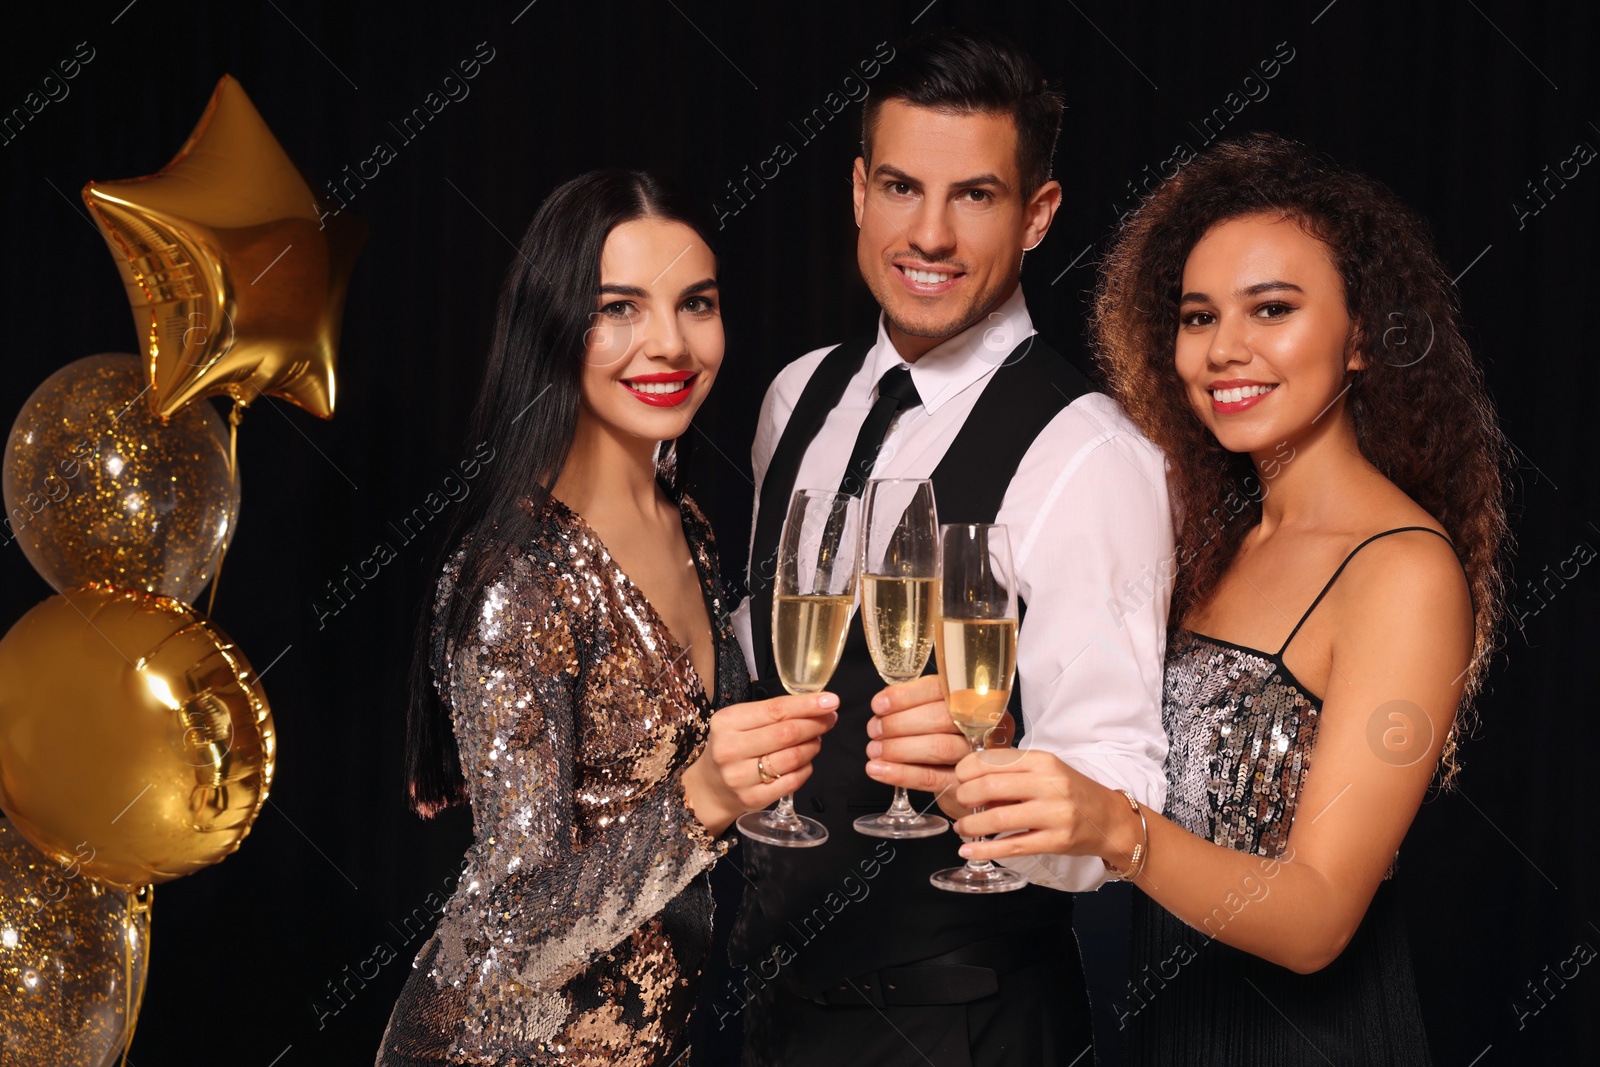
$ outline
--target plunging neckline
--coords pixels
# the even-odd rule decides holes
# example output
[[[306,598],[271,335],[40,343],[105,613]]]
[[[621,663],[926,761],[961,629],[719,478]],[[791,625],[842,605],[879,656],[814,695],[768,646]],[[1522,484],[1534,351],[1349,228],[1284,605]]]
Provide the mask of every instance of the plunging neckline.
[[[708,707],[713,705],[718,694],[714,690],[708,691],[703,678],[688,655],[687,646],[681,645],[669,626],[646,595],[617,561],[598,533],[582,515],[549,492],[545,499],[570,517],[580,529],[595,541],[605,559],[645,613],[669,654],[668,669],[675,669],[680,660],[686,672],[680,675],[691,695],[699,697]],[[711,636],[714,676],[719,670],[721,651],[717,622],[709,589],[709,576],[702,565],[701,554],[689,530],[684,509],[680,501],[677,505],[680,524],[696,573]]]

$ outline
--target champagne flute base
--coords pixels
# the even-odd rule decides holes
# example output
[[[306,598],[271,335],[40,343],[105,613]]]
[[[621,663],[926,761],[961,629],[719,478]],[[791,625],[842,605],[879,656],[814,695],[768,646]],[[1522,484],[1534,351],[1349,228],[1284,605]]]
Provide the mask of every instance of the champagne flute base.
[[[964,866],[940,870],[930,875],[930,884],[939,889],[954,892],[980,894],[997,893],[1017,890],[1029,885],[1028,880],[1018,872],[990,864],[982,868]]]
[[[868,836],[890,839],[911,839],[935,836],[946,831],[950,825],[949,821],[941,817],[925,814],[898,815],[891,813],[876,814],[855,819],[853,824],[855,831]]]
[[[785,820],[772,811],[746,812],[737,819],[735,826],[744,836],[765,844],[781,847],[814,847],[822,844],[829,838],[828,830],[819,822],[808,817],[792,814]]]

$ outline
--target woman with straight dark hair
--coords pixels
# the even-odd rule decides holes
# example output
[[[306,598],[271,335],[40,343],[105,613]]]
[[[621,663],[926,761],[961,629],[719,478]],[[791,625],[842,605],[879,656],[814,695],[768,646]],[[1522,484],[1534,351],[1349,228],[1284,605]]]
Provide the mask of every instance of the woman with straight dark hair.
[[[471,804],[475,837],[462,875],[396,1004],[378,1056],[379,1067],[443,1063],[667,1065],[686,1054],[686,1023],[710,943],[709,868],[727,848],[730,823],[744,811],[762,809],[803,782],[838,700],[828,693],[741,704],[749,677],[729,622],[710,526],[683,489],[677,444],[716,376],[724,348],[714,254],[693,213],[649,174],[603,170],[558,187],[537,211],[508,273],[469,441],[487,443],[501,459],[483,468],[479,490],[461,503],[442,541],[433,611],[419,623],[408,719],[408,777],[412,806],[425,817],[457,802]]]
[[[1133,979],[1119,1010],[1134,1064],[1426,1064],[1430,1058],[1392,878],[1397,851],[1436,772],[1447,784],[1495,638],[1503,595],[1504,447],[1479,369],[1459,329],[1454,287],[1420,218],[1380,185],[1279,136],[1258,135],[1208,148],[1157,189],[1124,226],[1106,260],[1093,318],[1099,354],[1113,392],[1143,432],[1166,452],[1177,527],[1176,556],[1151,568],[1173,584],[1162,715],[1170,743],[1166,813],[1148,811],[1045,751],[973,756],[959,764],[953,806],[961,836],[1008,835],[962,846],[964,855],[996,860],[1031,854],[1093,855],[1144,892],[1135,898]]]

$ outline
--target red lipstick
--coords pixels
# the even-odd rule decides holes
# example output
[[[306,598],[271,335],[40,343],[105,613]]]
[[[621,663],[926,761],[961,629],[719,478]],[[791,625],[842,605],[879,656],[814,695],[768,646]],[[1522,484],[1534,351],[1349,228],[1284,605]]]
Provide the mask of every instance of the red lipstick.
[[[635,398],[641,402],[654,407],[676,407],[686,402],[693,394],[693,383],[697,376],[694,372],[681,371],[641,375],[623,380],[619,383]],[[634,388],[634,383],[645,385],[682,383],[682,388],[666,392],[647,392]]]

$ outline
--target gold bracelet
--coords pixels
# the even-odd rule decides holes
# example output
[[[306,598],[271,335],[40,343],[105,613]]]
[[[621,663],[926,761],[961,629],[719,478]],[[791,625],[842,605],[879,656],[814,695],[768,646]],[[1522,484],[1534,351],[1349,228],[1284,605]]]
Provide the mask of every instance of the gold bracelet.
[[[1105,860],[1102,861],[1108,871],[1116,880],[1133,881],[1141,872],[1148,855],[1148,826],[1145,814],[1137,801],[1128,790],[1122,789],[1117,790],[1126,798],[1132,809],[1140,818],[1143,840],[1134,846],[1128,867],[1124,870],[1120,870]]]

